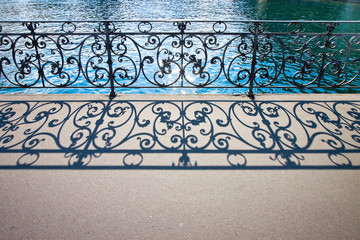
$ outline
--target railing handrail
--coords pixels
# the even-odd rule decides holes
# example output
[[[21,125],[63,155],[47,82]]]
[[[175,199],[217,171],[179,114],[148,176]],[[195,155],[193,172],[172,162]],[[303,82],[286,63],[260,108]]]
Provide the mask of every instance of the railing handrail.
[[[63,23],[67,22],[78,23],[89,23],[112,22],[120,22],[124,23],[129,22],[183,22],[218,22],[241,23],[250,23],[254,22],[265,23],[360,23],[360,20],[298,20],[300,19],[292,20],[291,19],[287,20],[256,19],[252,20],[247,19],[245,20],[230,20],[214,19],[210,20],[206,19],[140,19],[118,20],[108,20],[110,19],[102,20],[38,20],[0,20],[0,23],[21,23],[25,22],[42,23]]]

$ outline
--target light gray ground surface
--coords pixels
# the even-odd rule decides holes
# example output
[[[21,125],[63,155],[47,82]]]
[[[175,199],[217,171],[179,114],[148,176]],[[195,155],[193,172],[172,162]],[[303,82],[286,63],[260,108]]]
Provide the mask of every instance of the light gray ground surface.
[[[86,95],[27,95],[26,106],[23,95],[0,95],[0,239],[277,239],[360,239],[360,144],[359,139],[360,95],[269,95],[259,96],[253,101],[241,96],[208,96],[122,95],[110,101],[106,96]],[[150,145],[140,145],[143,139],[148,139]],[[191,141],[189,136],[197,136],[197,141]],[[232,123],[224,124],[229,117]],[[77,131],[83,134],[72,134]]]

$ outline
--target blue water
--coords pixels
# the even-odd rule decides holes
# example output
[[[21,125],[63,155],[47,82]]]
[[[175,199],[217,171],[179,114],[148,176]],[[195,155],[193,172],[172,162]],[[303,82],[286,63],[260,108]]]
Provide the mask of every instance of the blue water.
[[[131,0],[21,0],[1,0],[0,3],[1,20],[98,20],[107,19],[114,20],[145,19],[209,19],[232,20],[256,19],[289,20],[301,19],[308,20],[360,20],[360,1],[353,1],[307,0],[200,0]]]
[[[360,1],[300,0],[186,0],[182,1],[176,0],[127,0],[123,1],[115,0],[67,0],[63,1],[53,0],[0,0],[0,20],[17,20],[21,21],[28,20],[59,20],[63,21],[86,20],[104,20],[157,19],[198,19],[221,20],[300,20],[360,20]],[[206,89],[138,89],[124,90],[118,89],[117,92],[134,93],[202,93],[206,92],[235,93],[245,93],[247,89],[228,90],[224,89]],[[11,92],[40,93],[51,93],[55,92],[68,93],[108,93],[109,89],[36,89],[6,90],[2,89],[0,93]],[[279,90],[265,90],[259,91],[270,92],[299,92],[295,89]],[[308,90],[314,92],[324,92],[324,90]],[[337,90],[337,92],[348,92],[348,90]]]

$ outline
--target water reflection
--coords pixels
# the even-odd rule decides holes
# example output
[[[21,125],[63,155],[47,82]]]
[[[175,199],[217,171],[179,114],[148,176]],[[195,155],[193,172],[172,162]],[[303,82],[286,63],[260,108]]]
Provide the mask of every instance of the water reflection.
[[[360,15],[356,14],[360,11],[360,4],[347,2],[314,0],[297,0],[293,1],[287,0],[274,0],[270,1],[264,0],[199,0],[201,1],[189,0],[180,1],[174,0],[161,0],[135,1],[127,0],[123,1],[115,0],[66,0],[62,1],[52,0],[15,0],[13,1],[2,1],[0,8],[2,20],[89,20],[110,19],[114,20],[125,19],[172,19],[176,18],[199,19],[220,19],[224,20],[265,19],[280,19],[284,20],[297,19],[332,20],[353,20],[360,19]]]

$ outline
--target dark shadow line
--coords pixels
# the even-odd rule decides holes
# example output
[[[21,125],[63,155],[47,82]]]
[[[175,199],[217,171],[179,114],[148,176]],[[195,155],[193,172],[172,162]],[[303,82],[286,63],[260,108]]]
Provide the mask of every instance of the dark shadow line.
[[[194,102],[199,103],[204,102],[225,103],[248,102],[273,103],[324,103],[328,102],[345,103],[360,103],[360,100],[335,100],[337,99],[331,100],[274,100],[250,99],[246,97],[246,94],[239,95],[235,94],[224,94],[225,96],[232,97],[240,97],[236,99],[220,100],[222,99],[212,99],[208,98],[204,99],[176,99],[182,94],[175,94],[176,98],[161,99],[161,94],[158,95],[154,94],[155,98],[150,100],[142,99],[128,99],[123,97],[127,95],[131,96],[131,94],[122,94],[121,97],[108,97],[108,95],[104,94],[104,99],[92,98],[87,99],[71,100],[0,100],[0,103],[7,103],[11,102],[16,103],[32,103],[36,102],[43,103],[79,103],[106,102],[110,101],[119,102],[174,102],[179,103],[183,102],[190,103]],[[101,94],[97,94],[96,96],[103,95]],[[315,94],[307,94],[310,96]],[[6,96],[1,94],[0,94],[0,96]],[[335,98],[336,94],[333,94]],[[354,96],[359,94],[353,94]],[[157,95],[160,98],[156,98]],[[301,95],[306,95],[305,93]],[[283,94],[284,96],[287,94]]]
[[[281,150],[263,149],[247,150],[249,149],[241,150],[205,150],[197,148],[184,150],[180,149],[162,149],[138,150],[116,149],[106,149],[88,150],[76,149],[72,151],[65,150],[49,149],[31,150],[25,151],[22,149],[0,149],[1,153],[15,154],[16,153],[26,153],[33,154],[37,153],[58,154],[64,154],[73,153],[78,154],[80,153],[95,154],[99,153],[104,154],[119,154],[130,153],[153,154],[180,154],[184,153],[197,155],[202,154],[222,154],[231,153],[254,154],[259,154],[257,155],[266,154],[286,153],[301,154],[339,154],[360,153],[360,151],[356,149],[339,149],[341,150],[335,149],[324,150],[322,149],[313,149],[309,150],[303,149],[289,149]]]
[[[198,170],[232,170],[236,171],[243,170],[360,170],[360,166],[252,166],[240,167],[232,166],[204,166],[194,167],[190,166],[186,167],[160,166],[139,166],[135,167],[123,166],[87,166],[83,167],[63,166],[58,166],[45,165],[41,166],[0,166],[0,170],[185,170],[189,171]]]

